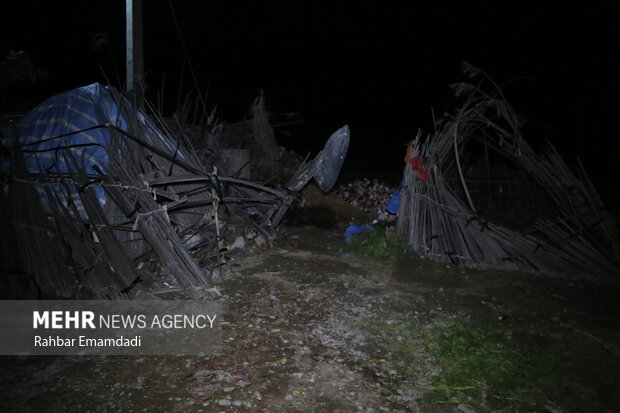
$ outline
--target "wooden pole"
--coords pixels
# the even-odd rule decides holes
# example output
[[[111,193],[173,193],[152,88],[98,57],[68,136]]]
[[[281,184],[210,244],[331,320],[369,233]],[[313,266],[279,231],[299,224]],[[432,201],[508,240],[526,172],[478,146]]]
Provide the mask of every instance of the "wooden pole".
[[[142,0],[126,0],[126,72],[127,92],[133,92],[136,96],[136,102],[141,102],[142,92],[141,83],[144,73],[143,25]]]

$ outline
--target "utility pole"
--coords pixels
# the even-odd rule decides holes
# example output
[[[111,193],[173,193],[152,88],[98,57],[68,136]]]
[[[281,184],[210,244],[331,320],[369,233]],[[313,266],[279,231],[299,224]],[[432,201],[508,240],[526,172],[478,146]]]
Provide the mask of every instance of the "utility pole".
[[[127,92],[135,94],[136,100],[141,107],[141,104],[143,95],[142,84],[144,73],[143,25],[143,14],[142,12],[143,0],[126,0],[126,74]]]

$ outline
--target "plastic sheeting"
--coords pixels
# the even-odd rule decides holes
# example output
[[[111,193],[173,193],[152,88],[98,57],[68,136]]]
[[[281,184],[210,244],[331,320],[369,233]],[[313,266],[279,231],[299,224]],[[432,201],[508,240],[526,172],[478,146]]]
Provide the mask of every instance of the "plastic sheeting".
[[[102,171],[106,171],[108,160],[107,149],[111,139],[111,125],[126,131],[128,121],[124,113],[131,113],[146,132],[150,144],[172,155],[177,148],[174,142],[157,130],[150,120],[137,110],[113,88],[95,83],[55,95],[40,104],[22,118],[17,124],[14,131],[23,153],[27,172],[31,174],[61,174],[74,173],[81,168],[88,174],[98,175]],[[13,137],[3,137],[3,147],[12,147],[16,144]],[[97,196],[102,204],[105,200],[103,189],[96,187]],[[2,159],[2,170],[9,170],[9,160]],[[186,160],[182,153],[176,153],[178,159]]]
[[[339,175],[340,170],[344,162],[348,148],[350,137],[349,126],[345,125],[332,134],[325,146],[322,153],[314,175],[314,179],[322,190],[326,192],[332,189]]]

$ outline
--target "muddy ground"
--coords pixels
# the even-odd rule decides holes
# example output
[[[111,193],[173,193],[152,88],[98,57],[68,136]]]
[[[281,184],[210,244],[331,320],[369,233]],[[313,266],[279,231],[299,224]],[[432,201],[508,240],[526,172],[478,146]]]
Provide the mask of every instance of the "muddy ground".
[[[247,412],[478,412],[483,411],[620,412],[620,334],[616,301],[619,289],[578,280],[500,271],[478,271],[451,267],[410,256],[369,258],[350,253],[345,246],[342,231],[304,227],[283,227],[274,247],[231,260],[218,283],[224,308],[222,354],[204,357],[2,357],[0,412]],[[553,357],[550,369],[517,388],[498,386],[492,395],[483,381],[468,390],[475,396],[464,399],[438,392],[442,373],[433,339],[443,331],[454,331],[464,326],[481,326],[501,333],[506,345]],[[513,360],[504,368],[507,376],[531,368]]]

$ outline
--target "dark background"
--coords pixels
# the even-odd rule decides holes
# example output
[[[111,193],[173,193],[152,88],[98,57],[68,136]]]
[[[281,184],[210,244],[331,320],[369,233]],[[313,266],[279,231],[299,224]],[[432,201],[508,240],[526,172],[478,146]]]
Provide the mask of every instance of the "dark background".
[[[144,36],[147,97],[155,99],[165,77],[163,94],[166,112],[175,109],[180,90],[184,94],[195,87],[183,53],[182,37],[202,91],[208,90],[207,107],[216,108],[219,119],[230,122],[244,118],[253,99],[264,89],[268,109],[274,113],[297,112],[304,122],[288,129],[291,135],[278,134],[282,144],[302,152],[319,150],[331,132],[348,122],[352,135],[347,167],[370,177],[384,177],[396,185],[403,167],[404,144],[415,136],[418,130],[432,131],[431,107],[438,116],[456,106],[449,84],[467,79],[460,71],[460,61],[467,61],[485,71],[499,83],[508,83],[505,94],[527,124],[526,138],[534,143],[547,139],[556,145],[571,165],[578,155],[611,208],[618,212],[617,181],[619,169],[616,152],[618,106],[618,22],[620,6],[614,1],[550,5],[510,2],[432,2],[398,5],[394,2],[238,1],[171,1],[181,31],[177,32],[168,0],[144,0]],[[98,81],[106,84],[100,66],[114,85],[124,84],[125,1],[119,0],[97,1],[4,1],[0,19],[0,53],[6,55],[11,49],[28,51],[35,63],[51,73],[45,83],[35,88],[24,87],[19,103],[23,108],[60,91]],[[106,34],[107,46],[94,51],[93,36]]]

